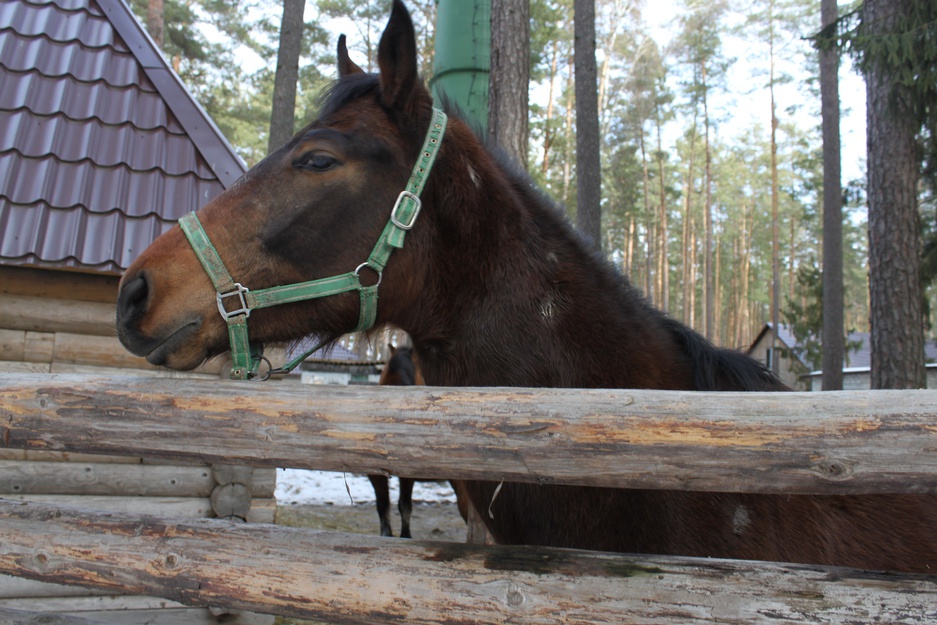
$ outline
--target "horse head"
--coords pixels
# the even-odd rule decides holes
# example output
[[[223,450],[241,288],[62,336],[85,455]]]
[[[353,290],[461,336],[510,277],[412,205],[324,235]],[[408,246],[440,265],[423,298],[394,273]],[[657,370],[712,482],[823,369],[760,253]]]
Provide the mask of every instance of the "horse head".
[[[339,276],[362,284],[337,294],[248,311],[251,342],[291,341],[313,333],[333,338],[360,327],[365,300],[362,289],[375,294],[379,283],[380,303],[371,323],[383,323],[411,301],[423,282],[419,251],[425,247],[429,229],[416,227],[390,260],[374,261],[375,244],[386,235],[390,216],[396,215],[402,191],[408,188],[435,120],[432,99],[418,76],[414,29],[409,14],[397,0],[379,44],[377,75],[367,74],[349,58],[343,35],[338,44],[338,79],[325,96],[318,118],[248,171],[237,183],[201,208],[189,222],[204,233],[216,260],[243,291],[230,301],[221,299],[218,280],[205,271],[211,262],[199,258],[192,236],[177,225],[153,242],[125,272],[120,285],[117,312],[118,336],[127,349],[154,364],[187,370],[228,349],[229,332],[225,312],[244,304],[244,293]],[[413,226],[420,206],[416,205],[403,226]]]

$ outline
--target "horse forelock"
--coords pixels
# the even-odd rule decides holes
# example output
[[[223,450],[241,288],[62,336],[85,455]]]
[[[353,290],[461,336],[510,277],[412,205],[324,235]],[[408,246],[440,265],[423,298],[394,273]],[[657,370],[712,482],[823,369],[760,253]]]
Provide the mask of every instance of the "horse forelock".
[[[319,99],[318,119],[322,119],[330,117],[343,107],[357,99],[376,94],[379,88],[379,80],[377,74],[357,73],[339,78],[323,91]]]

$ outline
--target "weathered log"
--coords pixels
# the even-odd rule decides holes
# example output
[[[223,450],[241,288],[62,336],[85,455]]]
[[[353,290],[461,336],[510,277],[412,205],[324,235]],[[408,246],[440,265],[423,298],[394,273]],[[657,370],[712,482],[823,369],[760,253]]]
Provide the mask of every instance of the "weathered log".
[[[165,497],[209,497],[215,484],[210,467],[185,466],[74,462],[25,462],[0,459],[0,496],[7,494],[24,494],[111,495]]]
[[[12,501],[26,501],[43,505],[60,505],[103,512],[128,513],[184,518],[211,518],[215,513],[210,497],[150,497],[70,495],[0,495]],[[249,500],[250,509],[240,517],[251,523],[273,523],[276,511],[276,500],[272,498],[253,498]]]
[[[45,612],[41,613],[7,609],[0,607],[0,621],[6,625],[108,625],[101,621],[93,620],[71,615],[62,615],[49,613]]]
[[[24,608],[7,608],[0,599],[0,622],[4,625],[114,625],[118,623],[177,625],[274,625],[276,617],[238,611],[225,611],[219,614],[216,608],[193,608],[162,599],[111,596],[98,598],[93,602],[93,598],[55,599],[42,599],[35,601],[10,601],[11,605],[36,605]]]
[[[25,501],[45,505],[60,505],[103,512],[144,514],[184,518],[201,518],[214,516],[211,505],[207,497],[144,497],[122,496],[72,495],[59,494],[55,495],[11,495],[5,494],[0,496],[11,501]]]
[[[814,494],[935,492],[937,484],[937,391],[755,394],[618,390],[433,388],[429,387],[299,387],[290,384],[22,374],[0,377],[0,447],[153,456],[261,466],[395,474],[447,479],[480,479],[644,488]]]
[[[12,294],[5,295],[0,302],[0,327],[8,329],[47,332],[61,332],[105,336],[116,336],[115,315],[115,305],[110,303],[82,301]]]
[[[0,266],[0,295],[24,295],[57,299],[63,299],[107,303],[114,309],[116,305],[120,276],[100,273],[89,273],[66,271],[52,271],[42,268]]]
[[[107,591],[83,588],[75,585],[52,584],[24,578],[14,577],[6,575],[0,575],[0,607],[9,607],[2,601],[8,599],[37,598],[68,597],[96,595],[106,595]]]
[[[808,566],[667,557],[654,558],[531,547],[488,547],[400,540],[209,520],[150,519],[127,515],[90,513],[0,500],[0,572],[58,583],[70,583],[163,597],[190,605],[215,605],[293,617],[332,620],[339,614],[342,622],[435,624],[452,623],[684,623],[696,621],[746,623],[932,623],[937,617],[937,580],[932,576],[883,574]]]
[[[38,363],[51,362],[58,364],[87,365],[102,367],[133,369],[144,371],[165,370],[150,364],[143,358],[132,355],[122,346],[116,337],[79,334],[60,331],[56,332],[43,332],[8,330],[3,330],[0,339],[0,360],[14,361],[19,360]],[[196,372],[217,375],[221,371],[222,361],[212,360],[199,367]],[[182,377],[187,374],[174,373],[176,377]],[[17,337],[16,332],[22,333],[22,340]]]

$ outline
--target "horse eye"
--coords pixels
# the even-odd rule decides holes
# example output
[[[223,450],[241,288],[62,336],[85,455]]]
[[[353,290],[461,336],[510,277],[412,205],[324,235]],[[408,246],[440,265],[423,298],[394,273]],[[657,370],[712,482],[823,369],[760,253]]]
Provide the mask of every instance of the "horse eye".
[[[335,167],[338,163],[337,159],[327,154],[314,152],[305,155],[299,158],[293,165],[299,168],[309,170],[316,172],[325,172]]]

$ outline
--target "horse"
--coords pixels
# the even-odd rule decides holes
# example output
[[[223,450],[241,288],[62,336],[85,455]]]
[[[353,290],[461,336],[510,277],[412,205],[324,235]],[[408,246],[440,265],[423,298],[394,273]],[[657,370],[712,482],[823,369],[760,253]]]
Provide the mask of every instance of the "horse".
[[[422,376],[418,369],[410,347],[396,347],[389,345],[390,357],[381,374],[379,384],[405,386],[423,384]],[[368,475],[375,493],[377,511],[380,524],[380,535],[392,537],[393,532],[390,520],[390,507],[389,478],[385,475]],[[398,510],[401,518],[400,538],[412,538],[410,530],[410,520],[412,513],[412,492],[416,480],[412,478],[398,477],[399,485]]]
[[[417,359],[410,347],[397,347],[388,344],[391,356],[381,374],[379,385],[390,385],[405,386],[425,384]],[[390,521],[390,498],[388,477],[384,475],[367,475],[375,492],[376,504],[380,525],[380,535],[392,537],[393,533]],[[410,529],[410,521],[412,514],[412,492],[415,483],[423,480],[416,478],[398,477],[399,485],[398,508],[401,518],[400,538],[413,538]],[[461,481],[449,481],[456,496],[458,510],[464,521],[468,522],[468,500]]]
[[[562,211],[452,110],[438,111],[417,73],[417,49],[412,21],[400,0],[395,0],[378,48],[378,73],[367,74],[350,59],[342,36],[338,44],[338,79],[323,97],[316,119],[185,222],[161,235],[130,266],[121,279],[117,310],[118,336],[127,349],[155,364],[186,370],[230,349],[226,314],[244,313],[218,309],[225,294],[191,231],[199,228],[233,277],[262,295],[238,291],[253,342],[284,341],[311,334],[336,337],[353,330],[389,323],[410,333],[428,385],[651,389],[705,391],[786,391],[763,365],[733,350],[719,348],[649,304],[640,292],[577,233]],[[671,491],[504,483],[495,498],[497,484],[472,480],[465,488],[497,542],[637,553],[779,561],[913,572],[937,571],[937,494],[808,496]],[[296,280],[316,285],[314,297],[265,307],[262,296]]]

